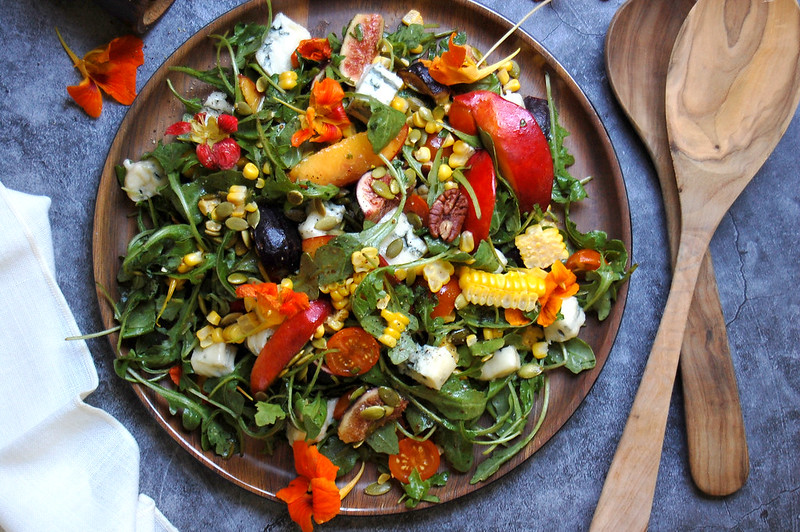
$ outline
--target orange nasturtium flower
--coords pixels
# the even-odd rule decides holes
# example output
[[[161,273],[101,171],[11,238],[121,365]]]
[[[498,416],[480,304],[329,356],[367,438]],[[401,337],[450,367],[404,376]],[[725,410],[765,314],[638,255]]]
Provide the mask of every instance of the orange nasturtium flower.
[[[327,38],[311,38],[302,40],[295,51],[291,56],[291,60],[293,68],[299,68],[299,63],[298,56],[310,61],[321,62],[331,59],[332,49]]]
[[[255,299],[260,312],[264,316],[266,316],[277,313],[287,317],[291,317],[308,308],[310,306],[308,295],[302,292],[296,292],[289,288],[285,287],[280,287],[274,283],[260,283],[258,284],[245,284],[237,286],[236,291],[236,296],[240,298],[250,297]]]
[[[342,101],[344,97],[344,92],[339,82],[330,78],[326,78],[314,84],[311,93],[310,102],[305,114],[300,116],[302,128],[293,135],[291,141],[292,146],[297,147],[307,140],[319,143],[333,143],[341,139],[343,135],[343,130],[351,126],[350,121],[346,114]]]
[[[59,32],[56,30],[59,40],[72,61],[83,77],[79,85],[67,86],[68,93],[74,100],[89,116],[96,118],[100,116],[103,104],[101,90],[123,105],[130,105],[136,97],[136,80],[137,68],[144,63],[142,39],[131,35],[114,39],[105,46],[90,51],[81,59],[67,46]]]
[[[541,309],[537,321],[538,324],[545,327],[551,324],[555,321],[564,299],[572,296],[578,292],[579,288],[575,274],[564,266],[561,261],[555,261],[545,279],[545,294],[539,298]]]
[[[431,60],[421,60],[423,65],[427,67],[432,78],[443,85],[451,85],[475,82],[489,75],[516,55],[519,50],[505,58],[491,65],[479,68],[477,58],[474,53],[472,47],[459,45],[454,42],[455,32],[450,37],[447,51]]]
[[[276,493],[277,497],[288,504],[289,514],[293,521],[299,524],[303,532],[311,532],[313,528],[312,518],[319,524],[327,522],[340,513],[341,503],[341,494],[335,483],[336,475],[339,469],[329,459],[320,453],[315,446],[309,446],[307,442],[300,440],[294,442],[293,447],[295,467],[299,476],[286,487]]]

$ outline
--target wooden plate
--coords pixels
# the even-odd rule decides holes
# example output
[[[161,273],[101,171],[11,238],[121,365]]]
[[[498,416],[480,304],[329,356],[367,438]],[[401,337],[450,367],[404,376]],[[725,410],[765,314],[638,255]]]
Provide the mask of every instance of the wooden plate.
[[[156,72],[142,90],[123,121],[109,151],[100,182],[95,211],[93,252],[95,280],[117,298],[116,274],[130,238],[135,234],[131,203],[117,184],[114,167],[126,158],[138,160],[144,152],[152,150],[168,125],[180,119],[185,109],[168,90],[165,79],[170,78],[179,93],[205,95],[210,90],[187,76],[169,71],[169,66],[186,65],[202,69],[211,67],[215,60],[214,48],[207,35],[229,32],[236,22],[266,22],[266,2],[259,0],[247,3],[218,18],[189,39]],[[544,96],[544,73],[549,74],[562,125],[571,132],[566,144],[577,159],[570,172],[577,177],[594,176],[588,188],[591,198],[571,210],[581,230],[601,228],[631,248],[630,216],[621,170],[604,127],[585,95],[557,61],[540,45],[522,31],[516,31],[495,54],[500,58],[520,47],[522,51],[516,58],[521,68],[521,81],[526,94]],[[136,393],[161,425],[174,439],[202,463],[229,480],[255,493],[274,499],[274,494],[296,476],[289,447],[281,444],[272,457],[263,455],[256,441],[245,441],[243,455],[225,460],[201,449],[198,434],[183,431],[179,417],[171,416],[164,401],[153,392],[136,385]],[[496,480],[528,458],[555,434],[577,408],[595,381],[610,352],[622,317],[628,285],[621,290],[609,317],[602,324],[591,318],[581,335],[595,349],[598,367],[575,377],[566,370],[553,372],[551,379],[551,400],[546,420],[532,443],[489,480]],[[513,26],[498,14],[467,0],[417,0],[412,6],[421,12],[427,23],[438,23],[442,29],[458,28],[467,31],[469,43],[481,50],[486,50]],[[370,5],[353,0],[273,0],[274,13],[283,12],[296,21],[306,25],[313,36],[323,36],[331,32],[339,34],[352,16]],[[385,514],[405,511],[405,506],[395,504],[400,494],[397,487],[388,496],[372,497],[364,494],[363,489],[375,479],[375,471],[368,468],[358,485],[343,502],[342,514]],[[469,485],[470,473],[452,474],[446,488],[435,493],[445,502],[479,489],[482,485]],[[380,3],[388,28],[394,28],[411,5],[405,1],[388,0]],[[98,296],[104,322],[107,327],[115,326],[112,310],[102,296]],[[111,337],[111,345],[116,346],[116,337]]]

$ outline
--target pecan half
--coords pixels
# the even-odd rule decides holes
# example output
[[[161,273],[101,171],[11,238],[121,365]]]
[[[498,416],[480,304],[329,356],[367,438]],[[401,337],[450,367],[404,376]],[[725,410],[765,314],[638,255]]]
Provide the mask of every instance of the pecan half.
[[[461,231],[467,212],[468,206],[468,201],[465,195],[461,193],[460,188],[454,188],[445,191],[436,199],[430,209],[428,227],[430,232],[433,237],[440,238],[446,242],[450,243],[458,236]]]

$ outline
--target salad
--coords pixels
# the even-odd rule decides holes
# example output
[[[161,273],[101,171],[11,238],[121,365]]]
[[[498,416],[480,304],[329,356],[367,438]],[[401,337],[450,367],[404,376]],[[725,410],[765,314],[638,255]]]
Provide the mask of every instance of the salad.
[[[244,439],[261,441],[266,452],[296,440],[311,443],[345,475],[362,462],[375,463],[381,476],[367,491],[378,496],[401,482],[406,506],[438,501],[431,489],[446,484],[448,475],[470,473],[472,484],[486,480],[532,440],[547,411],[548,375],[555,370],[578,373],[595,367],[594,352],[579,336],[589,313],[603,321],[630,272],[625,245],[595,228],[583,233],[570,217],[570,206],[586,198],[589,180],[578,180],[567,171],[572,162],[551,93],[526,95],[514,54],[489,64],[463,32],[428,25],[413,9],[392,29],[378,13],[356,14],[339,35],[315,36],[287,16],[270,12],[266,24],[237,24],[229,34],[211,36],[219,60],[209,71],[177,66],[174,71],[199,79],[203,88],[184,95],[169,86],[186,111],[138,161],[125,160],[116,168],[119,184],[135,204],[138,233],[130,240],[117,277],[121,297],[114,305],[119,331],[117,374],[162,394],[187,431],[199,431],[202,447],[226,458],[242,451]]]

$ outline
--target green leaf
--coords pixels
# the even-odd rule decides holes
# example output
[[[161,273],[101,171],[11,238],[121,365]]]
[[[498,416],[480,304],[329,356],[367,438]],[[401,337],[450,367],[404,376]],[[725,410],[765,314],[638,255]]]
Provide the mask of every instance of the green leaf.
[[[435,434],[436,443],[443,451],[443,456],[451,467],[459,472],[464,473],[470,470],[474,463],[473,448],[473,444],[458,432],[445,429],[439,429]]]
[[[285,419],[287,414],[280,405],[263,401],[256,402],[257,411],[255,415],[255,421],[258,426],[267,426],[275,424],[279,420]]]
[[[395,421],[380,427],[370,434],[365,441],[375,452],[390,455],[399,454],[399,447]]]
[[[405,114],[370,97],[369,102],[371,114],[367,124],[367,135],[373,149],[374,153],[378,153],[393,140],[397,136],[404,125],[406,120]],[[359,95],[358,98],[365,98],[365,95]]]

